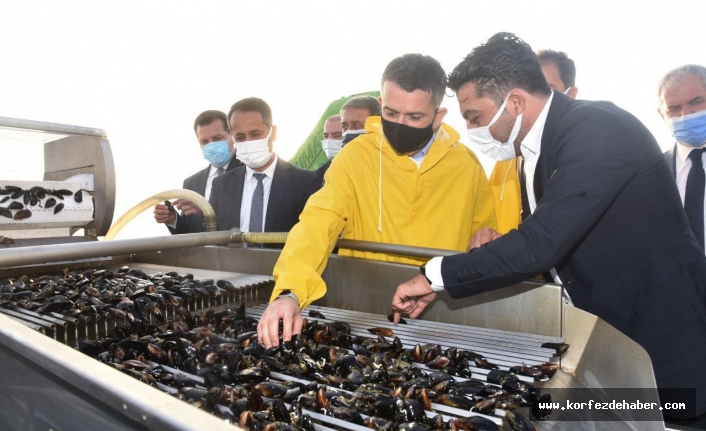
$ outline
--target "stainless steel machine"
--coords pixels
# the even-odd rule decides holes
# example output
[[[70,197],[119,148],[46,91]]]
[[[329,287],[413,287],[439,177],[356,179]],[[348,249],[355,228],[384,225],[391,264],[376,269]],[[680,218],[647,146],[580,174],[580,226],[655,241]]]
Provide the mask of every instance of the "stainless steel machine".
[[[72,192],[78,192],[87,198],[78,202],[71,196],[57,202],[64,205],[64,210],[55,214],[52,208],[43,208],[42,201],[30,207],[33,216],[24,220],[0,218],[0,229],[5,237],[14,239],[14,243],[4,244],[8,247],[93,240],[106,234],[112,223],[115,201],[115,172],[111,148],[104,130],[5,117],[0,117],[0,145],[7,156],[13,157],[14,170],[8,172],[6,166],[0,172],[0,186],[14,185],[27,190],[35,186],[51,189],[66,189]],[[79,230],[83,230],[83,235],[72,236]],[[43,158],[43,166],[39,165]]]
[[[561,369],[549,382],[535,384],[540,388],[567,388],[566,395],[586,398],[587,389],[595,400],[606,400],[605,388],[643,388],[656,395],[655,381],[649,356],[639,345],[598,318],[564,303],[560,286],[525,283],[455,301],[444,294],[416,321],[395,328],[385,317],[390,311],[390,300],[395,287],[418,272],[417,267],[333,256],[323,275],[329,287],[327,295],[312,306],[334,320],[349,321],[355,334],[363,334],[370,325],[392,327],[406,346],[430,342],[446,346],[458,346],[482,352],[505,369],[512,365],[558,362]],[[74,349],[79,339],[100,337],[125,322],[106,314],[70,316],[59,313],[37,313],[6,304],[0,311],[0,423],[8,430],[205,430],[232,430],[238,428],[86,356]],[[111,225],[115,196],[115,181],[109,145],[102,131],[0,118],[0,127],[60,135],[45,144],[45,180],[62,181],[76,174],[93,174],[92,194],[95,212],[90,220],[78,226],[64,226],[68,235],[21,240],[0,251],[0,280],[98,267],[114,270],[125,265],[149,272],[191,272],[195,277],[228,280],[238,289],[216,300],[197,299],[188,303],[190,311],[246,302],[250,316],[259,317],[273,288],[272,272],[279,251],[242,246],[235,232],[220,232],[114,241],[88,241],[104,234]],[[533,423],[540,430],[664,430],[663,422],[631,422],[631,417],[615,411],[610,421],[596,422],[589,411],[555,411],[548,422]],[[365,428],[311,412],[318,430]],[[558,360],[550,350],[541,347],[544,342],[566,341],[572,347]],[[469,413],[434,403],[433,408],[448,418]],[[489,418],[509,431],[502,409]],[[82,227],[87,233],[79,242],[68,234]],[[483,380],[487,370],[473,369],[474,376]],[[163,314],[173,318],[175,309],[164,307]],[[419,255],[433,255],[435,251],[419,249]],[[292,377],[272,374],[274,379],[286,380]]]
[[[28,315],[20,310],[14,310],[14,316],[0,315],[0,355],[5,366],[0,368],[5,388],[0,394],[5,399],[0,408],[0,418],[13,425],[10,429],[23,429],[39,417],[52,429],[82,429],[87,423],[100,424],[108,429],[234,429],[216,418],[126,376],[72,349],[71,344],[81,337],[95,337],[119,323],[104,315],[76,322],[56,316]],[[560,361],[561,370],[541,388],[593,388],[596,399],[600,401],[603,388],[655,388],[649,357],[641,347],[596,317],[563,303],[560,286],[526,283],[463,300],[453,300],[443,295],[418,321],[404,329],[396,328],[406,345],[429,341],[444,345],[461,345],[491,354],[500,364],[545,362],[553,356],[539,347],[545,341],[564,340],[572,346]],[[65,262],[2,269],[0,278],[17,277],[22,274],[42,274],[98,266],[114,270],[124,265],[150,272],[180,271],[193,273],[195,277],[229,280],[240,289],[220,302],[237,304],[245,300],[254,316],[261,312],[272,288],[270,275],[279,252],[273,250],[227,246],[181,246],[211,235],[213,241],[227,242],[228,231],[184,236],[68,245],[41,247],[54,251],[57,259]],[[325,307],[325,314],[353,322],[355,330],[362,331],[366,325],[391,325],[386,319],[393,287],[417,273],[414,267],[333,256],[324,275],[331,290],[315,307]],[[552,422],[534,423],[540,430],[626,429],[655,430],[665,428],[661,422],[609,422],[567,421],[582,413],[557,411],[551,415]],[[0,251],[0,266],[20,260],[36,261],[37,247]],[[93,246],[94,258],[70,262],[84,246]],[[321,429],[342,429],[324,418],[318,423]],[[131,249],[149,251],[113,254],[110,250]],[[217,303],[193,303],[192,308],[206,308]],[[81,418],[66,412],[80,410]],[[437,405],[438,411],[452,415],[447,411]],[[502,424],[501,413],[495,418]]]

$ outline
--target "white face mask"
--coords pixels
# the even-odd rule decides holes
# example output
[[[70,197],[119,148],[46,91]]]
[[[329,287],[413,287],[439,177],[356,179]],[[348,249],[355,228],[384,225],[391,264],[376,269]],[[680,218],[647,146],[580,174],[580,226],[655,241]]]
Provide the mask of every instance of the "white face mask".
[[[272,131],[271,128],[266,138],[256,140],[246,141],[236,143],[236,158],[244,164],[252,169],[258,169],[265,165],[270,159],[272,154],[269,148],[269,139]]]
[[[468,138],[480,151],[489,157],[499,161],[509,160],[516,157],[514,142],[519,134],[522,121],[522,113],[517,117],[508,141],[504,143],[495,140],[488,128],[493,125],[504,111],[509,96],[509,94],[493,118],[487,126],[479,127],[471,129],[467,129]]]
[[[325,139],[322,143],[323,150],[329,160],[333,159],[340,151],[343,145],[343,140]]]

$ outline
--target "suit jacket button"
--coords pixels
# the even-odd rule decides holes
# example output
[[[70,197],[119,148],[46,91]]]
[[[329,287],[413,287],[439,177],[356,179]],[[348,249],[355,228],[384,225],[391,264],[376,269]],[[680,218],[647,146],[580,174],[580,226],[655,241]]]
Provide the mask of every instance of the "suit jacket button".
[[[479,271],[480,272],[476,272],[475,277],[477,278],[481,278],[483,277],[483,273]]]
[[[464,277],[460,276],[457,278],[457,280],[459,283],[464,281]]]

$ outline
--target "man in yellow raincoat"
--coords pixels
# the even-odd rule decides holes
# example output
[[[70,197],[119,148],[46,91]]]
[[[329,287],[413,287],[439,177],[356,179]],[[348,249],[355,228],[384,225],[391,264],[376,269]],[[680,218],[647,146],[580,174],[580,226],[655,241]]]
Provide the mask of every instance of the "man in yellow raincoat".
[[[259,340],[267,348],[278,345],[278,321],[283,320],[283,340],[287,341],[301,330],[302,319],[300,310],[325,294],[326,286],[321,276],[339,235],[343,238],[451,250],[465,252],[471,237],[480,228],[497,226],[492,191],[482,168],[474,154],[459,141],[458,133],[442,122],[447,110],[441,107],[446,87],[446,75],[440,64],[433,58],[415,53],[393,59],[383,74],[380,100],[383,115],[368,117],[365,127],[367,132],[346,145],[335,158],[326,174],[324,187],[309,199],[297,225],[293,228],[274,270],[276,282],[270,304],[263,314],[258,327]],[[419,265],[424,261],[416,258],[346,250],[341,249],[338,254],[364,258]]]

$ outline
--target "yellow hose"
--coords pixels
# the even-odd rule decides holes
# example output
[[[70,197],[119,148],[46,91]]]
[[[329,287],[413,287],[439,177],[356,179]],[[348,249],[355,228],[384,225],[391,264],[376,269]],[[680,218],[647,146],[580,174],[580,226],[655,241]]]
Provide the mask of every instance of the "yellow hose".
[[[204,223],[207,232],[217,231],[217,220],[215,212],[207,200],[197,193],[189,190],[176,189],[159,193],[152,196],[137,204],[117,220],[111,227],[105,236],[103,240],[112,240],[122,228],[136,216],[151,207],[166,200],[175,199],[185,199],[191,201],[202,210],[204,217]]]
[[[284,244],[286,241],[288,233],[284,232],[243,232],[241,237],[243,241],[250,243],[279,243]]]

